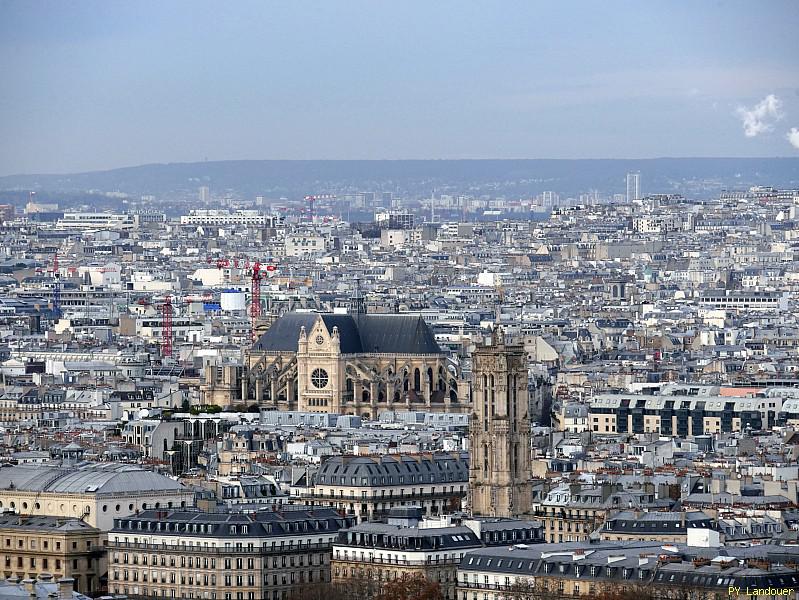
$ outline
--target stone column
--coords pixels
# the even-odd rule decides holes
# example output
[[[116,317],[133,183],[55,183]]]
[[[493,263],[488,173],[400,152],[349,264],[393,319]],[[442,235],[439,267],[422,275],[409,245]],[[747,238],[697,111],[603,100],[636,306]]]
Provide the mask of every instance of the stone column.
[[[375,418],[376,415],[375,412],[377,408],[378,394],[378,386],[377,382],[373,381],[370,384],[370,404],[373,411],[371,417]]]
[[[393,380],[387,380],[386,385],[386,395],[387,405],[390,410],[393,406],[394,400],[393,401],[395,391],[394,384]]]
[[[435,390],[433,380],[434,375],[430,376],[427,365],[425,365],[424,373],[423,378],[426,384],[427,389],[427,393],[425,399],[425,406],[429,408],[431,405],[432,396]]]
[[[353,403],[356,408],[360,407],[360,405],[362,400],[363,386],[361,379],[353,380]]]
[[[287,382],[287,401],[289,409],[290,409],[294,400],[294,390],[295,386],[294,379],[290,377]],[[296,408],[299,411],[299,397],[298,400],[298,404]]]
[[[259,374],[255,381],[255,399],[256,403],[260,406],[262,401],[263,391],[263,376]]]

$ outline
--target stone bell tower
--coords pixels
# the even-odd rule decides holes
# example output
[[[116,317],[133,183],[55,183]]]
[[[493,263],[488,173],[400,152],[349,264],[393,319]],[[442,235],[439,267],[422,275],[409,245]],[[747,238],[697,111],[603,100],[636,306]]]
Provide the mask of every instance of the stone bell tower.
[[[502,331],[495,330],[491,344],[478,346],[472,355],[472,415],[470,423],[470,458],[469,505],[474,516],[514,517],[530,513],[532,501],[532,473],[530,421],[528,413],[528,378],[525,353],[522,346],[506,345]]]

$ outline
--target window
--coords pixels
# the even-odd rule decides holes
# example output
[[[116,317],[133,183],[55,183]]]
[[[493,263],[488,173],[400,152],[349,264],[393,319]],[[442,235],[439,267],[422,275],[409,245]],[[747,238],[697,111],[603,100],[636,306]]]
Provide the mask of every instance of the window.
[[[329,378],[327,371],[321,368],[317,368],[312,371],[311,377],[311,382],[313,386],[319,389],[323,389],[328,386]]]

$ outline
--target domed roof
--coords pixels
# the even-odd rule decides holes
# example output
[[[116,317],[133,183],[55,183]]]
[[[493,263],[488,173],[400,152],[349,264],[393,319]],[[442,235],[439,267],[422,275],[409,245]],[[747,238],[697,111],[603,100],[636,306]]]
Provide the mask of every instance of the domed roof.
[[[41,465],[21,465],[0,468],[0,490],[12,489],[50,493],[84,493],[111,494],[128,492],[175,491],[184,489],[181,484],[163,475],[132,465],[113,463],[83,463],[67,468],[59,466]]]

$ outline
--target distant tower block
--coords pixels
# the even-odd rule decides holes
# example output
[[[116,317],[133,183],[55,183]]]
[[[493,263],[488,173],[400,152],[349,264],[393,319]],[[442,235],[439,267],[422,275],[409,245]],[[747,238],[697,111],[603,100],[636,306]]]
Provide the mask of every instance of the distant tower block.
[[[162,357],[171,357],[173,350],[173,306],[171,301],[171,297],[167,295],[161,308],[162,314]]]
[[[495,332],[491,345],[478,346],[472,355],[473,367],[473,412],[470,423],[470,506],[473,515],[505,517],[519,516],[530,512],[532,501],[532,463],[531,459],[528,378],[525,353],[522,346],[506,346],[501,332]]]
[[[628,203],[642,199],[641,198],[640,173],[636,172],[627,173],[626,182],[626,200]]]

